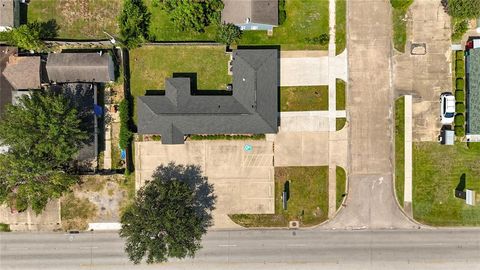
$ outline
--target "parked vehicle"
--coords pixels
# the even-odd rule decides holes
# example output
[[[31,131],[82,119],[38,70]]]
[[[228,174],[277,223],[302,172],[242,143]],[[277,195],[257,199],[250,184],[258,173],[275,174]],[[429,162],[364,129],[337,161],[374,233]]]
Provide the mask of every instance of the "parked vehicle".
[[[447,93],[442,93],[440,97],[441,111],[441,123],[444,125],[449,125],[453,123],[454,122],[455,110],[455,98],[451,93],[445,92]]]

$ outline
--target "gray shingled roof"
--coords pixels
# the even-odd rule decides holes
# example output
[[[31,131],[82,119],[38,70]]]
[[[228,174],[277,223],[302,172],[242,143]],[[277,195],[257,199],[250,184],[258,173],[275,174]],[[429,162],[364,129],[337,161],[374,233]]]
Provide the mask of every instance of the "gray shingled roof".
[[[138,120],[138,133],[143,134],[161,134],[163,144],[174,144],[183,143],[184,135],[193,134],[253,134],[274,133],[278,132],[278,108],[277,101],[279,81],[279,68],[278,51],[273,49],[255,50],[247,49],[233,51],[233,91],[232,95],[219,96],[191,95],[190,78],[167,78],[166,83],[166,92],[164,96],[143,96],[138,98],[137,106]]]
[[[114,80],[114,68],[111,56],[107,52],[101,55],[97,53],[50,53],[48,56],[46,67],[49,80],[55,82],[61,83],[68,82],[109,82]]]
[[[19,90],[32,89],[40,89],[41,85],[41,56],[24,56],[20,57],[13,55],[10,56],[6,67],[3,73],[5,77],[15,89]]]
[[[222,21],[227,23],[242,24],[246,23],[248,17],[252,23],[256,23],[274,25],[278,25],[278,0],[223,0],[224,4],[224,8],[222,12]]]
[[[20,2],[17,0],[0,0],[0,26],[7,27],[18,27],[20,23]]]
[[[469,49],[467,56],[467,84],[468,88],[467,97],[467,105],[468,113],[466,114],[467,118],[467,134],[480,135],[480,49]]]

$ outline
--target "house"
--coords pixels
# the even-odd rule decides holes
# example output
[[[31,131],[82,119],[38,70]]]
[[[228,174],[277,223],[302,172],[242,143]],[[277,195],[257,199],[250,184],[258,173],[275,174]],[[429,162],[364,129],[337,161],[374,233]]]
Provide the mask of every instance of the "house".
[[[4,46],[0,46],[0,118],[5,109],[6,105],[11,103],[12,97],[12,92],[14,89],[9,82],[5,77],[3,73],[7,65],[9,58],[13,55],[17,53],[17,49],[14,47]]]
[[[44,61],[42,61],[40,56],[23,56],[11,55],[8,60],[5,70],[4,69],[3,74],[8,81],[15,90],[40,89],[43,82],[47,81],[45,71],[45,65]]]
[[[480,141],[480,43],[478,46],[474,46],[467,50],[466,57],[466,88],[467,92],[466,99],[466,107],[468,111],[466,115],[466,136],[467,140],[472,141]]]
[[[223,0],[224,4],[224,8],[222,12],[222,22],[235,24],[243,30],[265,30],[272,31],[274,27],[278,25],[278,0]]]
[[[21,1],[19,0],[0,0],[0,32],[7,31],[20,25],[20,9]]]
[[[170,78],[166,79],[165,95],[140,96],[137,101],[138,127],[138,134],[161,134],[162,144],[183,144],[185,135],[194,134],[261,134],[278,132],[278,104],[279,66],[278,51],[274,49],[264,49],[260,50],[248,49],[233,50],[233,81],[231,94],[225,95],[206,95],[198,93],[195,89],[190,78]]]
[[[91,82],[100,83],[113,82],[115,78],[114,75],[114,64],[111,55],[107,53],[49,53],[47,59],[46,68],[49,81],[54,83]]]

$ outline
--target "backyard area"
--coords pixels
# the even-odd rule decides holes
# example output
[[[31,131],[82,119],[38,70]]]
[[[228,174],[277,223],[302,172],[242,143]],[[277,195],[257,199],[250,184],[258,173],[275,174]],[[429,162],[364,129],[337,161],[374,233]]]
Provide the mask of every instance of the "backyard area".
[[[106,31],[111,34],[118,34],[117,17],[122,7],[122,0],[74,0],[31,0],[28,6],[28,21],[31,22],[35,20],[42,21],[55,20],[59,28],[58,37],[68,39],[105,39],[109,38],[102,31]]]
[[[131,93],[134,97],[144,95],[147,90],[165,90],[164,82],[166,78],[171,77],[176,73],[185,73],[197,75],[196,76],[198,90],[221,90],[226,89],[226,85],[232,81],[232,76],[228,76],[227,69],[229,56],[225,54],[225,46],[145,46],[140,48],[135,49],[130,52],[130,67]],[[134,113],[134,118],[136,117],[136,113]]]
[[[299,86],[295,87],[281,87],[280,92],[281,111],[307,111],[324,110],[328,110],[328,86]]]
[[[329,1],[307,0],[287,0],[285,4],[286,15],[286,19],[284,23],[274,29],[273,36],[268,36],[266,31],[245,31],[240,42],[241,45],[281,45],[281,48],[287,50],[319,49],[326,50],[329,43],[322,45],[316,40],[323,34],[328,34],[329,29],[328,22],[329,15],[328,12]]]
[[[286,19],[284,23],[274,29],[273,36],[268,36],[266,31],[245,31],[240,42],[241,45],[281,45],[282,49],[327,49],[329,44],[320,45],[317,40],[321,34],[328,33],[328,1],[308,0],[287,0],[285,4],[286,15]],[[166,11],[162,9],[160,5],[156,6],[152,4],[153,0],[147,0],[146,2],[152,15],[149,34],[152,40],[159,41],[214,41],[218,27],[214,25],[208,26],[203,33],[198,33],[194,31],[178,31],[170,20]],[[344,38],[339,37],[340,47],[344,46]],[[339,26],[340,33],[345,28],[344,24]]]
[[[479,160],[480,154],[480,143],[468,143],[456,142],[454,146],[448,146],[433,142],[418,142],[413,144],[413,210],[414,218],[419,221],[426,224],[438,226],[476,226],[480,225],[480,196],[478,196],[480,189],[480,164]],[[466,205],[465,200],[454,197],[454,190],[463,190],[470,189],[477,192],[476,206]]]
[[[287,227],[289,221],[300,221],[300,226],[306,227],[318,224],[326,220],[328,213],[328,167],[323,166],[321,167],[275,167],[275,214],[251,215],[242,214],[230,215],[233,221],[245,227]],[[288,203],[287,210],[283,210],[282,203],[282,192],[288,189]]]

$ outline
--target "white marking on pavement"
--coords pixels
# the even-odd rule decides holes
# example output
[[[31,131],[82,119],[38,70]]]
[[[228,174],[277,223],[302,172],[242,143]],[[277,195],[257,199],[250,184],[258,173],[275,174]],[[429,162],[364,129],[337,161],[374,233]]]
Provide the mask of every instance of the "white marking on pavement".
[[[218,245],[218,247],[235,247],[238,245],[234,244],[221,244],[223,245]]]
[[[307,245],[305,244],[287,244],[288,247],[304,247]]]

